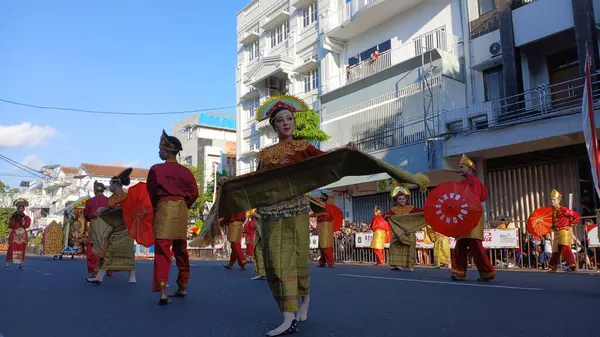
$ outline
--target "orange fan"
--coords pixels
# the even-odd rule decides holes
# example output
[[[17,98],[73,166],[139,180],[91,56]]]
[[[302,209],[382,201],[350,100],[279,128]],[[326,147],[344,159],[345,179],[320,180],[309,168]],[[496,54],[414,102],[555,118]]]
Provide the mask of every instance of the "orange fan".
[[[553,207],[540,207],[533,212],[529,217],[527,221],[527,232],[535,236],[542,236],[551,232],[553,223],[553,218],[552,220],[553,212]]]
[[[147,187],[146,183],[141,182],[129,188],[126,199],[122,202],[123,218],[129,232],[129,235],[135,239],[140,244],[146,247],[154,245],[155,238],[153,231],[153,209],[150,197],[147,191]]]
[[[344,219],[343,213],[340,209],[340,208],[333,204],[327,204],[326,208],[329,213],[331,214],[332,218],[333,230],[334,232],[339,231],[342,227]]]

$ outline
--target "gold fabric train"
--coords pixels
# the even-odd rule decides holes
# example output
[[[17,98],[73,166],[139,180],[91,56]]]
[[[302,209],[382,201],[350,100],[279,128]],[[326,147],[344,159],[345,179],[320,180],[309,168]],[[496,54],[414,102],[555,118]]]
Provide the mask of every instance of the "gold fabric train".
[[[207,218],[199,237],[204,238],[211,238],[220,234],[219,225],[219,219],[252,209],[272,205],[312,191],[319,188],[335,182],[347,176],[362,176],[382,173],[386,173],[399,182],[417,184],[423,191],[429,186],[429,179],[423,173],[412,174],[374,157],[355,150],[341,149],[298,162],[271,169],[267,169],[227,180],[221,188],[218,200],[213,206]]]

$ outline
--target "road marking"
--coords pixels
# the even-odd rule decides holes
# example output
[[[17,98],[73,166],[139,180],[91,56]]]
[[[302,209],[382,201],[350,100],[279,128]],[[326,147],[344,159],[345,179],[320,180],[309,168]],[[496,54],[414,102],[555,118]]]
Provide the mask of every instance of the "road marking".
[[[513,286],[491,285],[477,284],[461,282],[438,281],[428,280],[409,279],[399,278],[385,277],[369,276],[365,275],[343,274],[338,274],[338,276],[360,278],[387,280],[399,281],[412,282],[423,283],[442,284],[458,286],[490,288],[509,289],[518,290],[539,291],[543,290],[541,288],[519,287]]]

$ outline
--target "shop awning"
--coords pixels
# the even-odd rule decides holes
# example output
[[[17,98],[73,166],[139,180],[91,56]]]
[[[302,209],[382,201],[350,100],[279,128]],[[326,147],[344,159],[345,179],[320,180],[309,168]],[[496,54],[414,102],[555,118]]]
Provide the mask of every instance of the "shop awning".
[[[359,176],[345,177],[338,181],[328,185],[321,188],[323,189],[333,189],[341,187],[355,185],[383,180],[390,179],[390,176],[386,173],[381,173],[372,175],[364,176]]]
[[[345,177],[336,182],[323,187],[322,189],[331,189],[331,190],[342,187],[356,185],[390,179],[390,176],[386,173],[381,173],[367,176],[361,176]],[[463,179],[457,171],[443,170],[432,170],[424,173],[429,177],[431,182],[430,186],[436,186],[444,182],[453,181],[462,181]]]

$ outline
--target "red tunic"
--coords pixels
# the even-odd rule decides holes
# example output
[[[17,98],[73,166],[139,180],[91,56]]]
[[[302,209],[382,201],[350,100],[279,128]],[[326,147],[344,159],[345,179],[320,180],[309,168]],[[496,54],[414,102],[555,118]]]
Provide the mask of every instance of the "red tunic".
[[[334,221],[333,220],[333,217],[331,213],[326,210],[325,212],[318,213],[316,214],[317,218],[317,223],[330,222]],[[324,203],[325,206],[327,206],[327,203]]]
[[[256,224],[254,220],[250,219],[244,226],[244,231],[246,239],[246,244],[255,242],[254,241],[256,232]]]
[[[387,232],[390,230],[390,226],[388,222],[385,220],[383,216],[379,215],[372,218],[371,223],[371,229],[374,233],[377,230],[383,230]]]
[[[166,162],[152,166],[148,174],[147,181],[147,187],[154,209],[157,206],[160,200],[168,201],[169,200],[185,200],[188,208],[191,207],[198,197],[198,188],[196,180],[191,171],[184,166],[172,161]]]
[[[84,210],[84,215],[86,220],[89,221],[97,217],[97,213],[98,209],[103,208],[109,208],[109,198],[103,195],[99,195],[91,198],[87,201]]]
[[[560,207],[556,209],[553,218],[553,224],[559,228],[567,228],[576,224],[580,223],[580,215],[579,213],[564,206],[560,206]]]
[[[466,185],[470,188],[473,193],[478,197],[480,202],[482,203],[488,200],[488,193],[487,189],[483,183],[473,174],[469,174],[463,181],[462,183]]]
[[[244,222],[246,217],[245,212],[240,212],[242,213],[238,213],[230,217],[228,223],[239,222]]]

